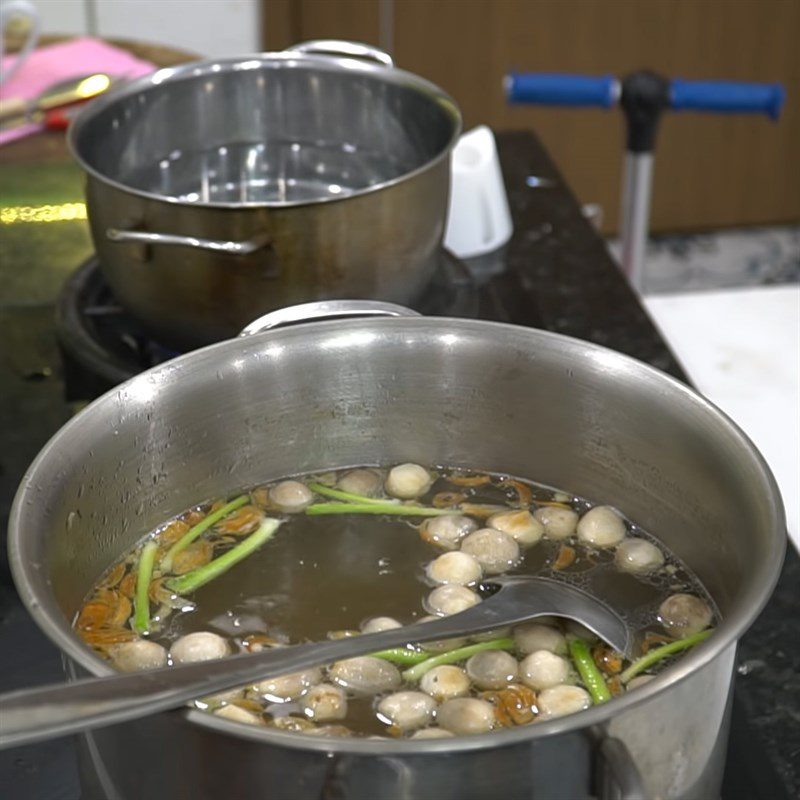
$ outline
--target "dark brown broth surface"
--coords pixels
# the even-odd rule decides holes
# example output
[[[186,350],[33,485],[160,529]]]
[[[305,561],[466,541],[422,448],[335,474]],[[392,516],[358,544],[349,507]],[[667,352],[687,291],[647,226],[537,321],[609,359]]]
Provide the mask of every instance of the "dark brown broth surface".
[[[288,644],[324,639],[333,632],[356,631],[365,620],[377,616],[390,616],[407,625],[425,615],[423,601],[435,585],[425,576],[425,566],[443,552],[422,540],[417,531],[421,518],[356,515],[309,516],[301,514],[280,515],[285,521],[271,540],[227,573],[196,590],[191,596],[192,610],[173,610],[149,638],[168,649],[176,639],[194,631],[212,631],[226,637],[237,650],[248,635],[257,634]],[[654,538],[627,522],[628,534],[655,542],[666,558],[663,566],[652,575],[638,576],[623,572],[614,564],[614,551],[578,543],[574,534],[567,542],[544,539],[522,553],[522,560],[511,572],[555,577],[576,585],[608,603],[623,616],[642,642],[649,632],[657,638],[665,634],[658,622],[658,606],[669,595],[682,591],[700,597],[713,608],[711,600],[695,577]],[[493,484],[474,488],[456,487],[441,476],[418,502],[428,506],[436,493],[456,491],[466,495],[469,503],[504,505],[519,509],[517,490],[502,476],[493,476]],[[387,735],[387,727],[375,714],[377,698],[349,696],[347,717],[341,723],[359,735]],[[582,514],[592,506],[586,501],[525,481],[532,491],[533,505],[561,503]],[[104,622],[87,627],[79,615],[76,625],[86,641],[107,657],[110,647],[105,638],[91,635],[109,626]],[[274,704],[264,700],[262,710],[266,720],[289,714],[303,716],[297,703]],[[563,546],[575,548],[576,558],[570,566],[557,571],[553,566]],[[104,590],[124,601],[123,580],[109,589],[95,589],[86,604]],[[125,557],[130,570],[135,571],[139,548]],[[119,642],[134,637],[127,624],[119,634]],[[233,540],[214,549],[214,557],[233,546]],[[243,702],[246,709],[257,709],[252,698]],[[96,585],[108,583],[111,570]],[[449,470],[438,468],[435,472],[446,475]],[[320,497],[314,502],[328,502],[330,498]],[[205,513],[208,505],[196,507]],[[206,535],[215,536],[213,527]]]

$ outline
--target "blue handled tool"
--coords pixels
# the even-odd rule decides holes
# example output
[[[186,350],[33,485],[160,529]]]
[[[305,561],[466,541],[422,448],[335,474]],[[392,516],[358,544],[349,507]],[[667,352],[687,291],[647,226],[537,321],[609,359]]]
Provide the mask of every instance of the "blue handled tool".
[[[595,106],[610,108],[617,103],[619,96],[619,83],[614,76],[591,77],[552,73],[513,73],[507,77],[505,82],[508,99],[513,103],[528,103],[546,105],[571,106]]]
[[[645,247],[647,238],[652,187],[653,154],[659,118],[664,110],[764,114],[777,121],[786,97],[783,85],[717,81],[702,81],[670,80],[649,71],[638,71],[620,80],[611,76],[596,77],[545,73],[512,73],[505,78],[504,85],[509,103],[610,108],[619,105],[625,114],[627,125],[627,140],[623,182],[621,223],[622,253],[622,267],[634,287],[641,290]]]
[[[785,91],[783,85],[717,81],[687,81],[673,78],[670,84],[670,108],[674,110],[690,110],[725,113],[764,113],[774,120],[778,120],[785,98]]]

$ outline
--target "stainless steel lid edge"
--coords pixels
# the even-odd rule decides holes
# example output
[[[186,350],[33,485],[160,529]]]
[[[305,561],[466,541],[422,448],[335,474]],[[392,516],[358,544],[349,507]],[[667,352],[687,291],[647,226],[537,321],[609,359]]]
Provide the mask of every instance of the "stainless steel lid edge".
[[[320,204],[338,203],[388,188],[432,168],[449,156],[462,131],[463,124],[460,110],[452,97],[435,84],[411,72],[370,59],[348,55],[332,55],[328,53],[305,52],[289,48],[289,50],[190,62],[174,67],[162,68],[155,72],[115,86],[95,99],[80,111],[70,125],[67,132],[68,149],[75,160],[89,175],[132,196],[200,208],[289,208]],[[177,81],[225,72],[247,71],[261,67],[274,68],[313,68],[325,71],[339,71],[344,67],[351,72],[372,75],[388,82],[420,91],[441,107],[450,117],[453,129],[451,137],[440,153],[417,168],[389,180],[364,188],[341,197],[332,196],[311,201],[274,201],[247,203],[195,202],[190,203],[133,188],[110,178],[94,168],[82,155],[79,142],[82,130],[98,115],[117,102],[149,88],[170,81]]]

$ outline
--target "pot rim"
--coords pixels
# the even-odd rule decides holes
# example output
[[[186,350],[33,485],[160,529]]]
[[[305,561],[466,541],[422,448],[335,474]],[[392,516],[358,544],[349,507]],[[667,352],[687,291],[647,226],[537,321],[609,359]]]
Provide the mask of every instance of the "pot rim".
[[[687,385],[642,361],[602,346],[557,333],[510,324],[458,318],[416,316],[372,320],[352,319],[304,323],[252,335],[244,339],[226,340],[189,353],[141,373],[96,399],[55,433],[30,465],[14,498],[9,521],[9,561],[14,582],[21,599],[40,629],[68,658],[95,676],[114,674],[114,670],[81,642],[66,619],[53,621],[31,586],[31,578],[38,573],[42,565],[29,563],[21,552],[28,495],[36,491],[38,470],[62,444],[62,440],[78,432],[99,409],[115,404],[121,391],[131,390],[136,381],[158,385],[157,374],[174,372],[192,360],[212,362],[241,351],[244,344],[250,351],[263,343],[273,347],[283,338],[303,337],[312,329],[321,341],[323,333],[387,326],[430,334],[431,327],[452,335],[460,330],[529,336],[533,350],[537,340],[565,345],[576,354],[596,359],[607,374],[634,370],[699,408],[747,451],[758,472],[764,495],[770,498],[769,555],[760,566],[747,595],[738,598],[739,609],[723,618],[713,635],[632,694],[614,698],[612,702],[549,721],[450,740],[391,740],[320,738],[233,722],[192,708],[169,713],[182,713],[189,721],[219,733],[280,746],[332,753],[363,755],[401,755],[472,751],[511,745],[538,738],[590,729],[601,730],[611,719],[684,680],[734,646],[766,604],[778,580],[786,546],[786,528],[784,508],[778,486],[768,464],[748,436],[727,414]]]
[[[174,67],[163,68],[113,88],[96,98],[79,112],[68,128],[67,135],[68,148],[73,158],[88,175],[113,188],[133,196],[193,208],[222,209],[271,208],[280,209],[342,202],[383,190],[410,179],[433,168],[449,156],[462,131],[463,122],[459,108],[452,97],[435,84],[411,72],[354,57],[306,53],[289,49],[282,51],[195,61]],[[321,197],[313,200],[277,201],[211,202],[188,201],[134,188],[99,171],[80,153],[80,134],[102,112],[120,101],[166,82],[176,82],[224,72],[248,71],[259,68],[277,69],[313,68],[330,72],[353,72],[371,75],[384,81],[416,90],[438,105],[449,118],[452,130],[448,141],[438,154],[412,170],[390,179],[341,196]]]

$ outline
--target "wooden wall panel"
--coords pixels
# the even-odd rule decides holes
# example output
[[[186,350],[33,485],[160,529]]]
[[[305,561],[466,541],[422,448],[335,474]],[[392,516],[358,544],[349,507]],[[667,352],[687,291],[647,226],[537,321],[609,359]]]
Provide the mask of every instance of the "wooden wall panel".
[[[379,33],[379,0],[263,0],[262,7],[263,37],[267,49],[282,49],[300,41],[321,38],[344,38],[377,44]]]
[[[467,127],[484,122],[498,128],[527,127],[537,131],[582,200],[603,204],[607,229],[616,227],[624,130],[618,111],[508,107],[501,88],[502,77],[510,69],[621,75],[645,66],[670,76],[784,82],[789,95],[782,120],[775,125],[764,118],[668,113],[663,120],[657,148],[652,223],[657,230],[686,230],[706,227],[800,221],[800,0],[396,0],[383,6],[393,8],[394,54],[397,63],[438,83],[455,97],[462,109]],[[298,38],[338,35],[378,43],[380,0],[265,0],[267,11],[274,2],[288,3],[296,12]]]
[[[281,50],[300,40],[301,34],[300,5],[296,0],[262,0],[261,9],[261,26],[262,30],[261,41],[264,50],[271,51]]]

